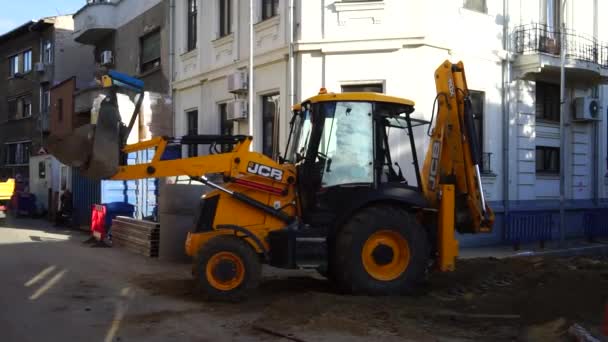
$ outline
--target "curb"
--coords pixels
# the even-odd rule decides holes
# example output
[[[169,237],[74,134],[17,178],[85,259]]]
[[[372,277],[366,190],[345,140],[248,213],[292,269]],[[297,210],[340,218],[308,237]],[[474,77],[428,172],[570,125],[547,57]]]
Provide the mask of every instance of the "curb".
[[[559,257],[592,255],[599,256],[608,256],[608,244],[603,244],[598,246],[593,246],[575,247],[562,249],[542,251],[528,251],[506,256],[503,258],[517,258],[522,257],[545,256],[555,256]]]

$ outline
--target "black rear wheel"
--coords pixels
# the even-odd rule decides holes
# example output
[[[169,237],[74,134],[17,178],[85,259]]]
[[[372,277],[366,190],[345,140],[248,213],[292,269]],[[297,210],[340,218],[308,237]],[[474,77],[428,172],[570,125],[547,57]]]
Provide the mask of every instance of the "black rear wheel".
[[[337,281],[340,288],[349,293],[375,295],[394,295],[411,293],[424,278],[429,258],[429,244],[425,230],[413,214],[397,206],[387,205],[378,205],[366,208],[354,215],[342,228],[337,237],[331,270],[333,278]]]
[[[261,278],[261,264],[258,255],[248,243],[237,237],[225,235],[212,238],[202,246],[195,260],[194,273],[200,293],[207,299],[212,300],[233,302],[245,299],[249,292],[257,287]]]

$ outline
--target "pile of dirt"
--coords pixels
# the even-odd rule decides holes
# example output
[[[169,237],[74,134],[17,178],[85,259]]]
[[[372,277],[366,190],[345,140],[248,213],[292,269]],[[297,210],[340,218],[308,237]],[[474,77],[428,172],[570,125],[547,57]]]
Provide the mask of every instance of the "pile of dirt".
[[[603,257],[577,257],[567,258],[543,257],[542,258],[486,259],[459,260],[457,271],[451,273],[433,274],[422,292],[416,296],[402,297],[380,297],[348,296],[337,293],[328,281],[308,277],[276,276],[264,282],[258,291],[248,301],[237,304],[205,303],[200,309],[229,319],[244,315],[255,315],[255,319],[246,324],[293,335],[332,334],[364,338],[385,339],[402,338],[419,341],[431,341],[443,337],[467,340],[511,341],[515,340],[542,341],[566,338],[565,331],[575,322],[592,332],[598,331],[608,299],[608,259]],[[135,283],[154,294],[174,297],[184,300],[197,300],[193,295],[191,279],[171,280],[149,276]]]

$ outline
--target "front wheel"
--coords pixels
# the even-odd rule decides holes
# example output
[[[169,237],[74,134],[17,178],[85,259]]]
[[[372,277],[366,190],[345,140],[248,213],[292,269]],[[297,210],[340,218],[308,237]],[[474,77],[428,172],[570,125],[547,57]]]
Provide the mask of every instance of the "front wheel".
[[[342,228],[338,234],[333,262],[332,273],[339,285],[344,291],[357,294],[380,295],[394,295],[411,293],[424,278],[429,258],[429,244],[425,229],[417,221],[415,215],[397,206],[385,205],[380,205],[366,208],[354,215]]]
[[[261,278],[261,264],[258,256],[251,246],[241,239],[234,236],[217,236],[211,239],[201,247],[195,261],[194,273],[199,290],[206,299],[212,300],[233,302],[245,299],[250,291],[257,287]]]

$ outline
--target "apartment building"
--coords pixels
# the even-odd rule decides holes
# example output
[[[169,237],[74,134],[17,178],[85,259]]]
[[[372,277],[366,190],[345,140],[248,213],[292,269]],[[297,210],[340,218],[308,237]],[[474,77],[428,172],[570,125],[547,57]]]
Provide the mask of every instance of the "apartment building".
[[[164,95],[170,94],[169,81],[170,68],[169,61],[169,14],[168,1],[158,0],[90,0],[73,15],[75,25],[74,40],[92,48],[91,54],[87,57],[92,63],[92,74],[86,79],[68,79],[56,88],[52,100],[58,110],[54,112],[53,133],[59,135],[69,133],[84,121],[90,122],[94,100],[105,91],[100,86],[97,79],[108,70],[114,70],[144,80],[147,99],[165,101]],[[90,206],[95,203],[125,202],[134,205],[136,219],[156,218],[157,199],[159,183],[156,179],[125,181],[94,181],[81,176],[77,169],[72,169],[72,184],[74,195],[76,221],[85,225],[90,219]],[[153,156],[153,151],[144,151],[128,155],[130,164],[148,161]],[[146,129],[139,130],[137,125],[128,142],[133,143]],[[149,123],[166,127],[162,116],[162,123],[154,122],[151,118]],[[151,106],[145,99],[143,106]]]
[[[402,1],[398,0],[340,1],[255,0],[253,7],[254,88],[247,89],[249,47],[249,2],[224,0],[207,1],[171,1],[173,29],[172,89],[174,93],[176,134],[249,133],[248,118],[252,114],[256,150],[276,158],[287,142],[291,104],[315,95],[322,86],[332,91],[374,91],[415,100],[417,117],[430,120],[435,97],[434,70],[445,59],[464,61],[475,114],[476,131],[481,142],[482,178],[486,195],[497,214],[495,233],[473,237],[461,237],[461,243],[474,245],[524,241],[526,237],[513,235],[520,225],[519,217],[537,222],[549,222],[546,229],[535,223],[528,236],[533,240],[557,239],[562,235],[581,236],[590,213],[601,208],[607,195],[606,126],[608,59],[608,26],[602,16],[608,13],[608,4],[595,0],[506,0]],[[562,52],[565,60],[564,138],[560,136],[560,69]],[[559,228],[560,176],[563,172],[567,222]],[[390,137],[404,143],[398,152],[400,165],[410,165],[411,152],[406,150],[407,137]],[[424,155],[428,142],[425,128],[418,128],[416,135],[418,155]],[[247,113],[248,92],[253,92],[253,113]],[[201,150],[184,148],[185,156],[205,152]],[[403,168],[408,182],[416,182],[413,173]],[[546,220],[533,218],[539,215],[548,215]],[[564,17],[565,31],[559,24]],[[560,43],[563,31],[565,46]],[[559,150],[563,139],[564,152]]]
[[[95,63],[92,69],[97,74],[111,69],[140,78],[144,81],[146,90],[165,94],[169,93],[169,66],[168,61],[169,51],[167,2],[162,0],[147,0],[143,1],[131,0],[91,0],[74,14],[75,29],[74,34],[75,41],[92,47],[93,51],[88,58]],[[74,98],[76,115],[88,115],[94,99],[101,91],[92,74],[88,79],[76,82],[85,85],[77,90]]]
[[[28,22],[0,36],[0,79],[4,80],[0,84],[0,176],[14,176],[19,174],[25,178],[29,176],[29,157],[33,154],[38,154],[45,145],[45,139],[49,131],[50,89],[61,80],[68,77],[87,73],[87,64],[82,62],[89,53],[87,48],[72,40],[73,22],[71,15],[44,18],[36,21]]]
[[[173,82],[176,135],[248,132],[246,110],[248,106],[247,97],[247,75],[246,70],[249,53],[249,13],[248,2],[238,1],[172,1],[174,18],[173,39],[174,55]],[[256,149],[275,156],[286,139],[289,103],[288,94],[288,69],[289,29],[287,3],[282,1],[265,1],[264,6],[256,1],[254,10],[256,39],[254,43],[256,52],[255,101],[255,112],[265,112],[264,119],[254,121],[256,134],[259,138],[255,140]],[[190,147],[183,153],[193,155],[199,152]]]

